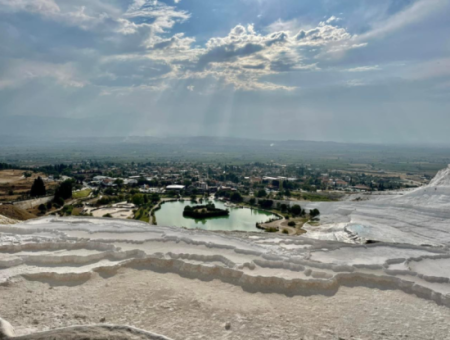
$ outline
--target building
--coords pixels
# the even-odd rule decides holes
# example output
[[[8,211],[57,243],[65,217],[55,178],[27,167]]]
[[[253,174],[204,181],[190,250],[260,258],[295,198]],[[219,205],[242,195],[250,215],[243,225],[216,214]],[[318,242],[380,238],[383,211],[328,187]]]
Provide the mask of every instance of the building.
[[[168,185],[167,187],[166,185],[166,190],[171,191],[180,191],[185,189],[185,186],[183,185]]]

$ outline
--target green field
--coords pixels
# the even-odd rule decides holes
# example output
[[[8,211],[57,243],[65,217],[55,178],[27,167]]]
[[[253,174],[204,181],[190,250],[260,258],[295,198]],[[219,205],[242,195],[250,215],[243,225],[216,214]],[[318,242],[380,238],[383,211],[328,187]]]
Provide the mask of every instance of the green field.
[[[79,199],[88,197],[92,190],[88,189],[86,189],[81,191],[75,192],[74,191],[72,195],[74,197],[72,198]]]

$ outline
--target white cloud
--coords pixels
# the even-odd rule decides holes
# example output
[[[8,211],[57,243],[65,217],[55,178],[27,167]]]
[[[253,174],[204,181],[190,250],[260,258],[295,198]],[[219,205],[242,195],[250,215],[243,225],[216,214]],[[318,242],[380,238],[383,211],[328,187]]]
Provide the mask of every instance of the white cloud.
[[[415,2],[414,2],[404,10],[399,12],[394,15],[379,21],[372,25],[372,29],[366,33],[360,36],[360,39],[365,40],[373,38],[378,38],[397,30],[401,29],[415,23],[423,20],[432,14],[448,6],[448,0],[420,0]]]
[[[373,66],[364,66],[347,69],[346,71],[351,72],[363,72],[379,70],[381,69],[378,64]]]
[[[330,18],[326,20],[326,23],[329,24],[335,22],[341,21],[342,19],[338,17],[332,16]]]
[[[67,87],[71,87],[80,88],[85,86],[88,83],[78,77],[75,67],[71,64],[61,64],[57,65],[43,62],[26,61],[22,60],[17,60],[12,62],[8,65],[8,69],[6,73],[1,76],[2,80],[0,83],[0,89],[5,88],[13,88],[21,86],[35,79],[44,79],[46,78],[55,80],[60,85]]]
[[[301,72],[318,70],[317,61],[312,58],[325,53],[342,53],[347,50],[364,46],[363,42],[355,43],[354,38],[346,29],[335,25],[339,18],[332,16],[317,26],[301,29],[297,20],[286,22],[278,21],[269,26],[264,33],[257,32],[253,25],[237,25],[225,36],[211,37],[203,47],[194,46],[195,38],[187,36],[183,33],[170,34],[174,25],[190,19],[190,13],[154,0],[134,0],[127,9],[111,8],[110,3],[100,0],[92,0],[92,6],[83,6],[85,0],[78,0],[68,3],[62,0],[0,0],[0,8],[6,8],[10,11],[26,11],[36,13],[64,25],[77,26],[84,30],[90,30],[95,38],[92,49],[97,51],[95,43],[102,44],[107,43],[108,53],[99,54],[93,65],[72,65],[72,70],[56,65],[52,76],[49,71],[32,73],[37,77],[51,77],[66,86],[75,86],[87,83],[116,87],[155,86],[156,79],[165,84],[170,80],[196,78],[213,78],[225,85],[231,85],[238,89],[253,90],[291,90],[296,88],[263,80],[265,77],[287,72]],[[76,66],[90,71],[76,73],[74,70]],[[2,79],[2,87],[8,86],[6,82]],[[310,55],[305,56],[305,48]],[[126,69],[130,74],[123,73]]]

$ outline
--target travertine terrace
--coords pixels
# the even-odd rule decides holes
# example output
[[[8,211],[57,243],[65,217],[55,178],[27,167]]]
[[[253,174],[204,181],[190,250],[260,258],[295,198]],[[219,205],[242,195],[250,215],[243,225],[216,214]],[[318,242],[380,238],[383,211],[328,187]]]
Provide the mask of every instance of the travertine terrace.
[[[324,226],[309,227],[309,232],[301,237],[260,234],[232,233],[215,233],[171,227],[153,226],[136,221],[93,218],[62,218],[48,217],[0,227],[0,277],[2,298],[15,290],[35,289],[38,293],[46,286],[56,289],[44,293],[50,298],[62,297],[55,292],[61,289],[77,291],[98,292],[92,299],[101,303],[102,284],[121,286],[127,278],[130,291],[123,291],[125,295],[140,291],[136,282],[150,283],[149,289],[163,289],[162,283],[153,285],[162,276],[166,287],[173,286],[172,290],[182,302],[185,293],[180,287],[191,287],[196,281],[198,289],[193,295],[209,294],[213,286],[221,290],[217,296],[239,299],[226,313],[217,311],[221,316],[220,322],[235,319],[241,298],[256,306],[277,296],[281,304],[276,307],[278,312],[293,301],[297,301],[294,308],[313,306],[324,312],[359,314],[357,310],[349,311],[349,296],[356,296],[355,308],[371,308],[380,304],[388,304],[388,314],[408,313],[400,304],[414,304],[415,327],[389,326],[385,338],[397,338],[399,330],[411,338],[446,338],[450,319],[450,185],[450,167],[440,172],[428,186],[397,196],[378,198],[363,202],[342,202],[318,206],[324,210]],[[125,319],[127,324],[161,333],[176,339],[197,338],[191,329],[182,334],[156,324],[148,325],[138,317],[138,301],[132,304],[136,319]],[[226,325],[217,333],[204,325],[198,325],[204,333],[219,338],[258,338],[256,333],[222,333],[236,331]],[[321,330],[314,330],[318,321],[302,320],[303,336],[326,334]],[[349,326],[353,333],[344,335],[375,339],[380,338],[373,329],[357,330]],[[176,311],[178,304],[170,304],[161,316],[183,323]],[[46,326],[19,327],[16,332],[22,334],[68,324],[60,323]],[[0,306],[0,315],[13,324],[18,321],[6,318],[4,313],[17,316],[17,307]],[[386,322],[382,314],[374,313],[363,322]],[[329,321],[336,327],[331,334],[339,337],[345,333],[338,322]],[[431,309],[436,324],[435,328],[426,328]],[[76,320],[81,324],[90,324],[93,320],[88,317]],[[191,312],[200,313],[201,307],[192,303]],[[295,331],[290,335],[276,335],[280,338],[295,339]],[[257,317],[253,324],[250,320],[246,327],[255,326],[260,321]],[[164,303],[156,298],[150,303]],[[365,299],[372,301],[365,306]],[[121,299],[117,289],[117,299]]]

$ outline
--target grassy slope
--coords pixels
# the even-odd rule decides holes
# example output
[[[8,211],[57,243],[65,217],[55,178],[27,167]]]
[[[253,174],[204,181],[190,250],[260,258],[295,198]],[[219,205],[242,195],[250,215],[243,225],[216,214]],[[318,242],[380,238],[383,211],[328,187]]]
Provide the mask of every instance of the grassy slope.
[[[0,214],[7,217],[18,220],[27,220],[32,219],[37,217],[36,215],[32,214],[27,211],[17,207],[13,205],[0,205]]]

